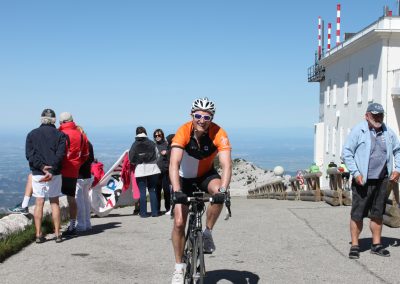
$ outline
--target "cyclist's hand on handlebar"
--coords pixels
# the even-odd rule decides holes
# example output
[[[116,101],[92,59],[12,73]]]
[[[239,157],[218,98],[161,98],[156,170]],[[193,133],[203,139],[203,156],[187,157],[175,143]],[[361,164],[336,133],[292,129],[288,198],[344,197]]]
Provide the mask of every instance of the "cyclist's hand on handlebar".
[[[177,192],[173,192],[172,197],[172,201],[176,204],[183,204],[187,203],[187,195],[180,191],[175,191]]]
[[[217,194],[213,195],[213,203],[218,204],[222,204],[224,203],[226,198],[226,194],[224,193],[215,193]]]

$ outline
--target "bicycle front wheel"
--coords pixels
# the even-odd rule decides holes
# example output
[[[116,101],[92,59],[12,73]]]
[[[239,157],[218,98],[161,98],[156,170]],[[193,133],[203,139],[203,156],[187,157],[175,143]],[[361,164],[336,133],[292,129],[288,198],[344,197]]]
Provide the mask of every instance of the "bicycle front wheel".
[[[203,284],[204,280],[205,272],[205,266],[203,248],[203,239],[202,232],[197,232],[195,238],[193,249],[192,259],[191,264],[191,270],[193,273],[193,278],[192,276],[193,282],[191,283],[199,284]]]

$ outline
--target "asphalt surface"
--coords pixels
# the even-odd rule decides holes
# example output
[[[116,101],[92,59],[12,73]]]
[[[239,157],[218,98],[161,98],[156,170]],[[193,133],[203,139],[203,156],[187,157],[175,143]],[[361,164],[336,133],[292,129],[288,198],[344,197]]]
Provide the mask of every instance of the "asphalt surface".
[[[232,200],[232,218],[225,222],[221,216],[212,233],[217,249],[212,255],[206,255],[207,283],[388,283],[399,283],[400,247],[400,229],[383,227],[383,242],[391,253],[391,257],[385,258],[370,253],[371,238],[367,219],[360,239],[362,252],[359,260],[349,260],[348,255],[350,240],[348,226],[350,207],[333,207],[323,202],[286,201],[236,198]],[[57,244],[48,236],[48,241],[42,244],[32,244],[0,265],[0,283],[112,283],[170,283],[174,265],[174,260],[170,237],[172,222],[168,215],[145,219],[132,215],[132,206],[113,210],[107,218],[92,218],[93,230],[89,233]]]

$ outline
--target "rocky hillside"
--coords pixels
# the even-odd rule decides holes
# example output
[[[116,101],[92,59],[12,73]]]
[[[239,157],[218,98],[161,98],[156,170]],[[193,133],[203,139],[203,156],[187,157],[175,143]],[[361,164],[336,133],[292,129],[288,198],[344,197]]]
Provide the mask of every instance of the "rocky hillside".
[[[232,177],[230,186],[231,196],[246,196],[249,189],[253,189],[254,188],[265,184],[276,179],[276,178],[272,170],[265,170],[258,167],[254,165],[254,164],[243,159],[234,159],[233,164]],[[285,179],[289,179],[286,176]]]

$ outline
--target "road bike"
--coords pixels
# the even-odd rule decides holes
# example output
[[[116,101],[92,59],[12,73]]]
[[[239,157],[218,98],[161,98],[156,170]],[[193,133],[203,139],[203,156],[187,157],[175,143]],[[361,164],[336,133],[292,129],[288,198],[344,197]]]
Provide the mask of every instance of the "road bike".
[[[220,193],[212,196],[201,191],[193,192],[193,197],[187,197],[187,203],[189,207],[187,231],[185,237],[185,245],[183,257],[183,261],[186,265],[186,269],[184,277],[185,283],[190,284],[203,284],[206,271],[205,266],[203,246],[203,238],[202,217],[205,211],[206,207],[205,203],[209,202],[217,204],[225,204],[227,211],[225,219],[226,220],[231,217],[230,202],[230,197],[229,192],[225,194]]]

